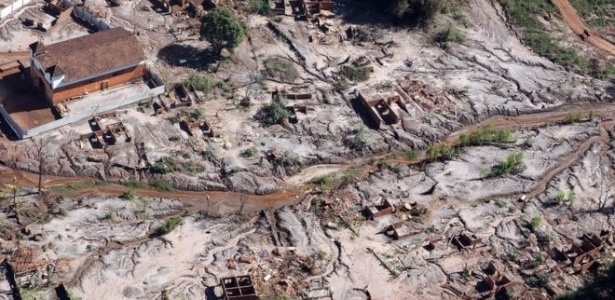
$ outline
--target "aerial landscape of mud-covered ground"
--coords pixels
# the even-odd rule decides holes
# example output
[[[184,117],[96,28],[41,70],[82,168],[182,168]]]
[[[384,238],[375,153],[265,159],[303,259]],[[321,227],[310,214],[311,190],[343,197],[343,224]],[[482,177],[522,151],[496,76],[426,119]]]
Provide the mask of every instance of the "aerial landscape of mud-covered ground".
[[[91,118],[103,127],[121,122],[123,131],[112,143],[94,144],[88,137],[94,131],[87,119],[25,140],[17,140],[5,123],[0,141],[0,299],[530,299],[613,299],[615,274],[615,139],[615,43],[615,0],[491,0],[291,1],[239,0],[190,2],[185,8],[175,2],[136,0],[110,1],[90,0],[77,3],[112,26],[131,30],[144,50],[148,66],[167,84],[164,95]],[[54,20],[46,2],[35,0],[0,21],[0,64],[30,50],[27,46],[36,41],[56,42],[89,34],[94,30],[78,20],[58,18],[48,29],[32,28],[24,20]],[[241,24],[239,43],[220,50],[207,37],[207,21],[218,9],[230,12]],[[0,79],[0,101],[31,88],[23,79]],[[233,298],[223,279],[248,277],[246,292],[254,298]],[[193,98],[190,106],[172,105],[184,90]],[[170,12],[164,11],[164,3],[175,3]]]

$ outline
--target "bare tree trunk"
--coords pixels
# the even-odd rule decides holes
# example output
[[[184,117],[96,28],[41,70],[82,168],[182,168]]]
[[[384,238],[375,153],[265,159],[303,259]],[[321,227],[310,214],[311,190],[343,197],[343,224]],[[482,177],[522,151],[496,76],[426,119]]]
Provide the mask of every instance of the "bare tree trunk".
[[[42,190],[42,174],[44,161],[43,152],[45,149],[48,143],[48,141],[44,141],[38,138],[35,142],[39,165],[38,168],[38,193],[40,197]]]

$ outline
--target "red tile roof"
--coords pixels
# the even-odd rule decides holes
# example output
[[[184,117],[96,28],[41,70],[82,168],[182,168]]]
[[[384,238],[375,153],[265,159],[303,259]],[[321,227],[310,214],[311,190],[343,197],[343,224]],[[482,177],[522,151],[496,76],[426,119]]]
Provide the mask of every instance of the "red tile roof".
[[[145,58],[143,51],[134,35],[130,32],[121,27],[119,27],[49,45],[43,45],[41,41],[30,45],[35,57],[42,65],[46,71],[56,73],[54,70],[61,70],[65,76],[65,81],[70,82],[76,82],[91,76],[135,65],[143,61]]]

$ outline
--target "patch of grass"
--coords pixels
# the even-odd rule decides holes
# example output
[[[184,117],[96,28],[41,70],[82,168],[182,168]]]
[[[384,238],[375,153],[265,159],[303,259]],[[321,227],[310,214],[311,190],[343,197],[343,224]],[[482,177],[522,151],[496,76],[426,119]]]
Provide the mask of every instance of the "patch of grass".
[[[350,84],[347,79],[343,78],[340,78],[334,85],[334,90],[338,92],[341,92],[349,88],[350,86]]]
[[[506,129],[499,129],[491,125],[486,125],[473,132],[468,135],[464,134],[460,135],[458,145],[462,147],[471,146],[481,146],[496,143],[500,144],[505,143],[515,143],[517,139],[510,130]]]
[[[528,286],[536,288],[544,287],[548,286],[550,281],[548,275],[546,274],[536,274],[524,278],[525,281]]]
[[[23,287],[18,289],[22,300],[46,300],[47,298],[44,290],[37,290],[30,288],[23,288]]]
[[[204,159],[210,162],[213,162],[217,160],[217,155],[214,149],[210,148],[207,149],[202,151],[201,155],[203,158]]]
[[[265,126],[269,126],[282,123],[282,122],[290,117],[291,113],[288,109],[286,100],[280,96],[273,97],[270,105],[262,107],[257,113],[255,117],[258,120]]]
[[[135,194],[134,190],[128,190],[130,191],[123,192],[120,196],[120,198],[127,200],[131,200],[135,198]]]
[[[162,162],[156,162],[155,164],[151,166],[150,171],[151,173],[156,174],[167,174],[172,172],[173,171],[172,167],[171,167],[166,164]]]
[[[507,156],[507,158],[499,163],[494,167],[492,169],[486,176],[488,178],[497,177],[510,174],[517,174],[521,172],[526,168],[523,162],[523,153],[517,152],[518,153],[513,153]]]
[[[519,26],[524,28],[522,40],[526,44],[538,54],[547,58],[556,63],[571,69],[577,70],[580,73],[587,73],[589,62],[587,58],[578,54],[576,49],[560,46],[558,42],[554,41],[552,36],[546,32],[545,27],[537,20],[540,16],[554,11],[554,7],[546,0],[535,0],[531,1],[523,0],[500,0],[503,7],[514,23]]]
[[[271,8],[268,0],[248,0],[246,4],[247,6],[247,10],[248,12],[253,14],[268,15],[271,13]]]
[[[288,166],[299,165],[300,163],[300,159],[299,155],[294,152],[290,151],[286,150],[288,151],[285,151],[281,159],[283,165]]]
[[[535,253],[537,254],[534,254],[533,258],[523,262],[522,264],[522,268],[527,269],[533,269],[537,267],[541,264],[542,264],[544,260],[541,254],[539,253]]]
[[[265,70],[264,71],[266,76],[270,78],[279,80],[287,82],[293,82],[299,78],[299,73],[293,63],[287,60],[280,58],[274,57],[270,57],[263,62]]]
[[[243,151],[240,155],[243,157],[247,158],[254,157],[257,153],[258,155],[258,149],[255,148],[255,147],[251,147]]]
[[[126,187],[133,189],[144,189],[148,187],[149,186],[145,183],[140,181],[132,180],[130,180],[120,183]]]
[[[540,216],[538,215],[534,215],[531,220],[530,223],[531,230],[535,232],[540,226],[542,222],[542,220]]]
[[[464,34],[458,29],[453,26],[449,25],[446,29],[443,29],[436,33],[432,40],[443,49],[447,48],[449,43],[455,43],[462,44],[466,38]]]
[[[214,80],[209,77],[210,76],[199,74],[195,74],[191,76],[187,79],[187,80],[183,82],[184,86],[188,86],[191,85],[197,90],[202,92],[206,94],[209,94],[212,90],[214,88],[215,84]]]
[[[581,113],[579,112],[570,112],[566,114],[564,121],[564,123],[568,124],[573,123],[577,123],[581,121]]]
[[[309,181],[309,183],[316,185],[323,190],[337,190],[342,187],[349,183],[353,182],[359,174],[359,169],[353,168],[349,168],[344,172],[340,175],[341,174],[333,174],[317,177]]]
[[[163,191],[174,191],[175,189],[172,185],[161,180],[153,180],[149,182],[149,186],[152,188],[157,189]]]
[[[615,25],[615,21],[612,16],[615,14],[615,0],[571,0],[570,2],[573,7],[582,15],[584,20],[592,27],[602,28],[605,27],[610,27]]]
[[[310,180],[309,183],[312,184],[319,186],[321,189],[326,190],[334,190],[338,188],[340,184],[340,179],[333,175],[327,175],[325,176],[317,177]]]
[[[502,260],[507,261],[516,262],[518,258],[518,252],[514,251],[516,250],[512,250],[507,252],[503,255],[501,256]]]
[[[175,228],[181,224],[182,220],[182,218],[177,216],[175,216],[166,220],[161,227],[160,227],[156,230],[156,234],[159,235],[165,235],[169,233],[175,229]]]
[[[360,82],[368,80],[370,75],[369,70],[363,67],[349,65],[347,66],[342,66],[340,69],[340,73],[345,77],[352,81],[356,82]]]
[[[402,157],[403,157],[408,160],[415,160],[419,158],[420,154],[420,152],[413,150],[408,150],[401,153]]]
[[[460,155],[463,151],[463,149],[459,147],[453,147],[446,145],[433,145],[427,149],[426,153],[428,158],[433,161],[438,160],[444,161],[452,159]]]
[[[83,182],[79,182],[64,184],[65,185],[56,186],[52,188],[53,191],[59,194],[65,195],[77,190],[87,189],[91,189],[92,188],[98,184],[102,184],[102,182],[94,181],[81,181]]]
[[[365,127],[362,125],[355,130],[355,134],[353,139],[352,139],[350,143],[350,147],[356,150],[362,150],[368,148],[371,143],[371,141],[367,135]]]

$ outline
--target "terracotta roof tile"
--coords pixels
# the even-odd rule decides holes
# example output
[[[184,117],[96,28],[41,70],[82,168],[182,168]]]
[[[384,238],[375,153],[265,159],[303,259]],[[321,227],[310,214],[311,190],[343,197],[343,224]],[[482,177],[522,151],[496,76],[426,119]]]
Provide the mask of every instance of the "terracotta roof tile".
[[[93,75],[102,73],[121,68],[125,66],[135,65],[144,60],[144,53],[138,42],[132,33],[121,27],[119,27],[49,45],[43,45],[39,42],[35,43],[30,46],[34,53],[34,55],[40,62],[45,70],[55,69],[61,69],[65,76],[65,81],[69,82],[78,81]]]

